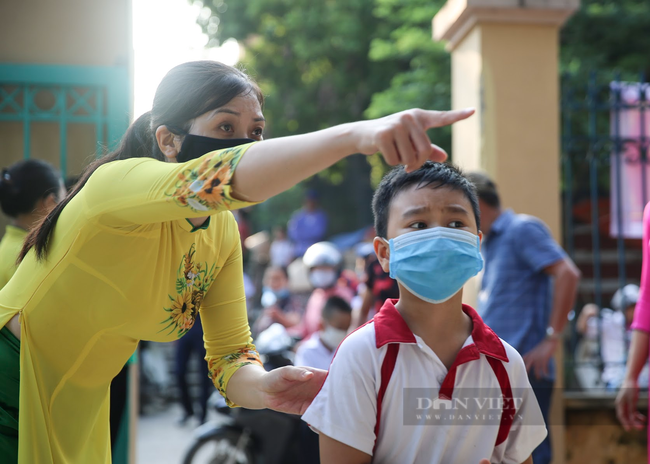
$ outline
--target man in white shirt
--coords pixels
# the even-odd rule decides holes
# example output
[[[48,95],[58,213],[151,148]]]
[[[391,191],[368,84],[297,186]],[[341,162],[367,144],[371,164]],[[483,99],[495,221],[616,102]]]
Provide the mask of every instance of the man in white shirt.
[[[295,365],[311,367],[328,370],[337,348],[346,336],[351,323],[352,308],[342,297],[332,296],[327,299],[322,312],[321,323],[321,328],[300,344],[296,352]],[[303,422],[301,432],[301,464],[320,464],[318,436]]]

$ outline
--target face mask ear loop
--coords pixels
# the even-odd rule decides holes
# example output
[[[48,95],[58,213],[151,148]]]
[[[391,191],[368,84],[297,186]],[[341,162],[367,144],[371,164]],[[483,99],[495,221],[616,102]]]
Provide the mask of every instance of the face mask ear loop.
[[[389,251],[389,277],[393,279],[396,279],[392,257],[394,256],[394,239],[390,239],[389,241],[388,239]]]

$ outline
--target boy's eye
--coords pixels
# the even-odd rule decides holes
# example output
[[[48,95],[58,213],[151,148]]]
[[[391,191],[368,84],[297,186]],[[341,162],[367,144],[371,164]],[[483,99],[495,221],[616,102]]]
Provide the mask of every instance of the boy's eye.
[[[232,132],[233,130],[233,126],[230,124],[224,124],[219,127],[219,128],[224,131],[227,132]]]
[[[460,228],[464,227],[464,223],[460,221],[451,221],[453,222],[449,223],[448,227],[453,228]]]
[[[416,222],[414,223],[413,223],[409,226],[410,228],[419,229],[425,229],[427,228],[427,224],[423,222]]]
[[[253,135],[257,137],[262,137],[263,135],[263,128],[258,128],[253,131]]]

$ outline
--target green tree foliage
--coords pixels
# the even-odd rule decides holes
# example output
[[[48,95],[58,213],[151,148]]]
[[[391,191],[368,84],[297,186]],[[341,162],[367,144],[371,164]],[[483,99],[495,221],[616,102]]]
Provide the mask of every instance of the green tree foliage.
[[[432,40],[431,33],[431,20],[446,1],[442,0],[375,0],[374,15],[383,21],[385,33],[373,39],[369,55],[370,60],[381,63],[393,60],[400,63],[400,67],[393,75],[389,86],[373,95],[371,103],[364,114],[370,118],[375,118],[414,107],[437,109],[446,109],[450,107],[450,57],[443,44]],[[450,153],[451,143],[451,131],[449,127],[430,131],[430,138]],[[387,168],[380,156],[374,156],[369,159],[371,166],[371,182],[375,186],[383,176]]]
[[[220,41],[232,37],[244,44],[245,50],[243,64],[258,81],[268,97],[265,112],[269,121],[269,135],[276,136],[302,133],[361,118],[373,94],[387,87],[392,77],[395,63],[370,61],[368,56],[372,39],[377,36],[381,21],[372,14],[374,0],[319,1],[305,0],[236,0],[205,2],[219,19],[218,29],[210,28],[210,19],[204,22],[207,31]]]
[[[449,57],[442,45],[431,41],[431,20],[444,0],[326,0],[315,2],[311,0],[201,0],[213,15],[204,15],[200,23],[211,37],[213,45],[230,38],[236,38],[245,49],[242,65],[259,83],[267,97],[265,112],[268,121],[267,136],[282,136],[311,131],[366,117],[375,118],[412,107],[449,108]],[[370,222],[370,206],[371,185],[376,185],[387,169],[380,156],[362,159],[353,157],[332,168],[310,184],[324,191],[323,200],[324,206],[338,209],[332,225],[333,232],[350,229]],[[447,150],[450,146],[450,131],[444,130],[431,135]],[[275,202],[292,203],[289,198],[278,198]],[[328,188],[327,184],[337,185],[336,189]]]
[[[364,117],[374,118],[412,107],[450,108],[450,58],[443,45],[431,40],[431,21],[445,0],[201,0],[213,13],[201,22],[214,44],[232,37],[245,46],[243,65],[260,83],[267,97],[265,112],[269,120],[267,136],[281,136],[310,131]],[[582,7],[568,22],[561,34],[561,71],[572,73],[585,86],[589,70],[620,70],[624,78],[637,80],[640,71],[650,72],[650,35],[650,2],[646,0],[582,0]],[[312,180],[312,186],[327,190],[326,183],[339,186],[322,197],[327,206],[340,208],[337,215],[342,221],[333,231],[349,229],[369,220],[369,191],[381,178],[387,169],[380,156],[371,156],[365,160],[352,158],[327,171],[324,177]],[[451,132],[449,127],[430,132],[431,138],[451,154]],[[278,199],[286,211],[299,196],[294,193],[290,199]]]
[[[591,71],[607,72],[616,70],[621,72],[624,78],[637,80],[641,72],[650,75],[650,60],[648,52],[650,45],[650,2],[646,0],[582,0],[580,9],[568,22],[561,32],[561,70],[580,76],[585,76]]]

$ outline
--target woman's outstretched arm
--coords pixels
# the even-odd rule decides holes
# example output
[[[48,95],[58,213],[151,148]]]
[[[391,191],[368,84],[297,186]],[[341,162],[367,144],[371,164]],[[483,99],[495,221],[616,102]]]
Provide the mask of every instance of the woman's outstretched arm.
[[[288,189],[300,182],[352,154],[359,153],[367,155],[381,152],[389,165],[405,164],[409,171],[417,169],[427,160],[442,161],[446,160],[446,153],[429,140],[426,131],[431,128],[445,126],[467,118],[473,114],[473,109],[443,112],[413,109],[378,119],[344,124],[312,133],[269,140],[252,145],[241,159],[232,177],[233,196],[246,201],[263,201]]]

